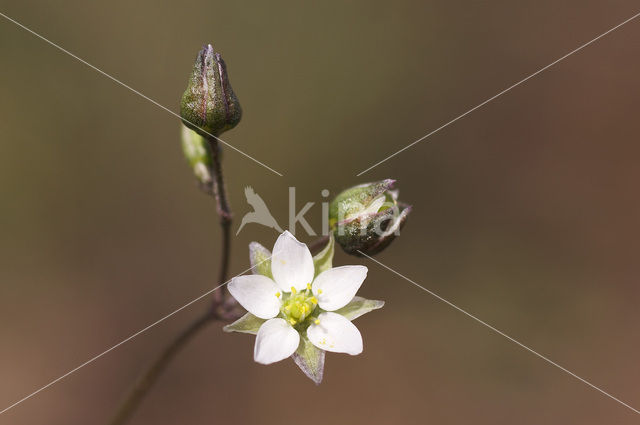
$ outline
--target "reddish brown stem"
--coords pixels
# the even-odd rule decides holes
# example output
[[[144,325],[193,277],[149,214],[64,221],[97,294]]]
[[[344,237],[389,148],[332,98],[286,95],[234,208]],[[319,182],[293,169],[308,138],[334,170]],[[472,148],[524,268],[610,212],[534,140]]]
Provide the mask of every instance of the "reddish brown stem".
[[[160,354],[144,374],[139,377],[109,423],[111,425],[122,425],[130,418],[153,385],[172,360],[183,347],[202,329],[216,318],[212,311],[207,311],[205,314],[192,323],[179,334]]]
[[[178,335],[160,354],[150,366],[137,380],[109,423],[111,425],[124,425],[139,406],[159,377],[179,351],[204,327],[215,320],[232,321],[242,315],[234,298],[228,296],[228,291],[225,286],[213,293],[213,302],[211,308],[193,322]],[[211,153],[212,165],[211,170],[212,180],[210,184],[201,185],[202,190],[214,197],[222,231],[222,239],[220,267],[218,277],[218,285],[226,284],[228,276],[230,259],[232,213],[226,195],[226,190],[221,165],[220,150],[217,140],[213,138],[208,138]]]

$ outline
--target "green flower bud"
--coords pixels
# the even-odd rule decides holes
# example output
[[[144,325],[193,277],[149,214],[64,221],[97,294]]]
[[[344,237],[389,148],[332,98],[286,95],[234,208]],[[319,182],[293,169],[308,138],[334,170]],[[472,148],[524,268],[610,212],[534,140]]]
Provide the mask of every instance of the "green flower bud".
[[[217,136],[237,125],[241,118],[242,112],[239,102],[230,84],[225,64],[220,54],[215,52],[210,44],[203,47],[198,54],[187,88],[181,99],[181,116],[185,125],[205,137],[211,137],[205,133]]]
[[[211,168],[212,162],[210,152],[210,147],[208,141],[197,133],[183,125],[181,131],[181,137],[183,153],[199,182],[206,185],[212,183]]]
[[[406,221],[412,207],[397,201],[398,191],[393,189],[395,180],[388,179],[381,181],[359,185],[342,192],[334,198],[329,207],[329,222],[334,234],[335,240],[347,254],[362,256],[361,252],[368,255],[375,255],[387,247],[395,238]]]

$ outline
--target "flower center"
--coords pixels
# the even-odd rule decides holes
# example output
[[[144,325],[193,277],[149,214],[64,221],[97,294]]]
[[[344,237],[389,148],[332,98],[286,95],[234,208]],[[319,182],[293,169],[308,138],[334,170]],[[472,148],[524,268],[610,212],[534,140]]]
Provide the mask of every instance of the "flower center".
[[[311,291],[311,284],[307,284],[306,290],[298,292],[293,286],[291,289],[291,294],[283,300],[281,311],[289,323],[293,326],[305,320],[316,308],[318,301]]]

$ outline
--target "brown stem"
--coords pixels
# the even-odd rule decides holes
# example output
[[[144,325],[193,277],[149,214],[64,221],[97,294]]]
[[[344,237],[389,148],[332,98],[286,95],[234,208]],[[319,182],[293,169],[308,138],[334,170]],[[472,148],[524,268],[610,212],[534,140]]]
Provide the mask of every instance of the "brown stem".
[[[232,297],[228,297],[228,291],[225,286],[213,293],[213,303],[210,309],[181,332],[161,353],[146,371],[135,383],[109,424],[114,425],[122,425],[130,418],[153,385],[179,351],[207,324],[215,320],[232,321],[238,318],[243,313],[239,311],[237,303]],[[214,197],[222,231],[222,240],[220,268],[218,278],[218,284],[221,285],[227,282],[230,258],[232,213],[226,195],[226,191],[221,164],[221,153],[217,140],[212,137],[208,139],[211,152],[212,164],[211,170],[212,180],[210,184],[201,185],[202,190]]]
[[[329,240],[329,235],[325,235],[320,237],[311,243],[310,243],[308,247],[313,256],[314,255],[318,254],[326,245]]]
[[[207,311],[204,315],[200,317],[181,332],[162,352],[156,359],[145,373],[139,377],[109,423],[111,425],[121,425],[125,423],[135,411],[144,397],[171,361],[176,355],[197,332],[202,329],[209,323],[213,321],[216,317],[213,311]]]
[[[232,213],[226,195],[226,189],[221,164],[221,151],[218,142],[215,138],[211,137],[208,140],[211,151],[212,161],[212,193],[216,201],[216,205],[222,229],[222,241],[221,262],[218,281],[220,285],[226,282],[228,274],[230,255],[231,233]]]

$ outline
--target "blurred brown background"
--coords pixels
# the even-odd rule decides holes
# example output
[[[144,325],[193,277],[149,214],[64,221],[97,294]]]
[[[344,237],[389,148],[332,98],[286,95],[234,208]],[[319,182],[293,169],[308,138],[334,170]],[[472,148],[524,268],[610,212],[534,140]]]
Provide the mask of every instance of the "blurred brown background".
[[[386,177],[398,178],[402,199],[416,206],[401,238],[377,258],[635,407],[640,407],[638,251],[640,247],[638,180],[640,85],[640,20],[634,21],[361,177],[355,174],[640,11],[634,1],[403,1],[313,2],[125,1],[93,2],[70,0],[63,2],[4,2],[1,11],[175,111],[198,48],[209,41],[223,54],[245,113],[242,123],[223,138],[284,174],[281,178],[227,148],[224,161],[237,225],[248,210],[242,190],[249,184],[266,200],[282,225],[287,225],[287,187],[296,185],[299,204],[315,201],[308,220],[319,229],[321,189],[336,193],[345,186]],[[219,236],[213,202],[197,190],[179,147],[179,120],[7,21],[0,18],[0,339],[0,409],[14,402],[213,287],[217,269]],[[267,367],[252,362],[253,336],[222,333],[217,324],[207,329],[180,355],[135,416],[131,424],[425,424],[568,424],[630,424],[639,421],[634,413],[376,265],[339,254],[335,264],[362,262],[371,268],[361,294],[387,300],[387,307],[356,321],[364,336],[365,352],[357,358],[330,353],[323,385],[316,387],[289,360]],[[208,305],[203,300],[1,416],[0,424],[102,424],[139,371],[174,334]],[[234,241],[232,267],[234,274],[248,267],[247,244],[253,239],[271,247],[277,233],[249,224]]]

